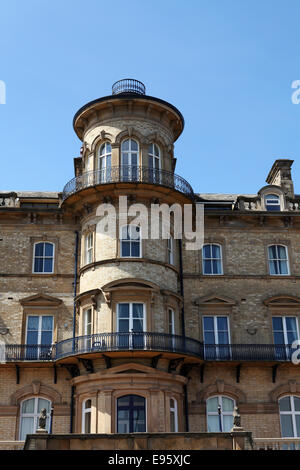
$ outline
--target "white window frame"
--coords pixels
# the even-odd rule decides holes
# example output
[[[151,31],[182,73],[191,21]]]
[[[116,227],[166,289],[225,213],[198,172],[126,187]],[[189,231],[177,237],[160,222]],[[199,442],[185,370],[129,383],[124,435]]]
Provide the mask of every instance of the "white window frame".
[[[89,264],[93,262],[94,254],[94,233],[92,232],[90,232],[85,235],[84,245],[85,260],[85,264]]]
[[[204,327],[204,318],[209,317],[213,318],[214,326],[215,348],[216,359],[222,359],[222,348],[218,347],[219,343],[218,338],[218,328],[217,319],[220,318],[226,318],[227,320],[228,343],[229,344],[222,344],[220,345],[224,347],[227,346],[231,356],[231,341],[230,322],[230,318],[228,315],[224,314],[225,315],[204,314],[202,317],[202,327],[203,335],[204,355],[205,353],[205,346],[209,346],[209,343],[205,343],[205,331],[206,331]]]
[[[53,274],[54,272],[55,251],[55,245],[53,242],[47,241],[38,241],[34,243],[33,248],[33,256],[32,269],[32,273],[37,274]],[[52,270],[51,272],[41,271],[35,271],[35,259],[37,258],[48,259],[52,259]],[[46,243],[52,245],[53,249],[53,255],[51,256],[46,256],[44,255],[45,251],[45,245]],[[36,245],[38,245],[39,244],[43,244],[43,256],[37,256],[35,255]],[[43,268],[44,266],[44,261],[43,263]]]
[[[49,405],[50,413],[47,413],[48,423],[46,421],[46,430],[48,427],[48,432],[50,427],[51,413],[52,402],[49,399],[42,396],[30,396],[21,401],[20,406],[19,432],[19,438],[21,441],[22,427],[22,418],[33,418],[33,433],[36,433],[36,431],[38,427],[38,423],[37,421],[40,413],[38,410],[38,399],[42,399],[48,401]],[[34,399],[34,412],[32,413],[25,413],[25,415],[22,411],[23,403],[28,400],[32,400],[30,399]]]
[[[204,244],[201,251],[202,253],[202,271],[203,275],[208,276],[216,276],[223,275],[224,271],[223,270],[223,260],[222,245],[218,243],[204,243]],[[204,255],[204,247],[207,246],[214,246],[212,245],[218,246],[220,249],[220,258],[205,258]],[[215,260],[220,261],[221,271],[220,273],[206,273],[205,270],[205,264],[204,262],[209,260],[211,262],[211,266],[213,266],[212,261]],[[211,249],[210,251],[212,251],[212,247]]]
[[[289,342],[288,341],[287,333],[286,318],[294,318],[295,320],[296,325],[297,339],[299,339],[298,319],[297,316],[293,315],[273,315],[272,318],[281,318],[282,320],[283,327],[284,345],[286,346],[290,346]],[[274,339],[274,331],[273,326],[272,324],[273,336],[273,341]],[[274,345],[279,345],[275,342],[274,340]]]
[[[209,396],[206,401],[206,418],[207,432],[215,432],[213,431],[209,431],[208,420],[208,416],[219,416],[218,410],[217,412],[207,411],[207,404],[208,400],[214,398],[218,398],[218,406],[221,406],[221,415],[220,413],[221,419],[221,423],[222,431],[219,432],[227,432],[229,431],[224,431],[224,422],[223,417],[224,415],[229,416],[233,416],[234,407],[236,406],[236,402],[235,401],[232,397],[226,395],[220,394],[222,395],[217,395]],[[233,411],[231,412],[227,411],[223,412],[222,407],[222,398],[226,398],[232,400],[233,402]]]
[[[133,328],[133,320],[135,319],[133,316],[133,304],[139,304],[143,305],[143,329],[142,333],[147,331],[146,326],[146,304],[143,302],[129,302],[123,301],[125,302],[118,302],[117,305],[117,333],[119,333],[119,306],[124,304],[129,305],[129,318],[128,316],[129,322],[129,333],[132,332]],[[121,319],[126,319],[122,317]]]
[[[148,160],[149,162],[149,157],[153,158],[152,159],[153,165],[155,161],[155,159],[158,160],[158,168],[155,168],[154,164],[152,168],[155,172],[155,170],[160,170],[161,168],[161,152],[160,148],[155,142],[151,142],[148,147]],[[156,146],[158,150],[159,155],[158,156],[154,153],[149,151],[149,148],[151,145],[154,150],[154,146]]]
[[[300,415],[300,411],[296,411],[295,408],[294,401],[294,397],[299,398],[300,398],[299,396],[295,395],[284,395],[283,397],[282,395],[278,401],[279,412],[280,418],[280,424],[281,436],[282,434],[281,414],[282,415],[291,415],[292,417],[293,432],[294,436],[290,438],[287,437],[282,439],[290,439],[298,437],[299,438],[300,436],[297,436],[296,416],[296,415]],[[289,396],[291,408],[291,411],[281,411],[279,405],[279,401],[284,398],[285,398]]]
[[[82,404],[82,424],[81,429],[83,434],[89,434],[91,433],[92,421],[92,399],[90,398],[88,398],[84,400]],[[85,430],[85,422],[86,414],[90,414],[90,431],[87,433]],[[86,402],[90,400],[91,402],[91,406],[90,408],[86,408]]]
[[[167,240],[167,250],[168,260],[167,258],[168,264],[172,265],[176,264],[174,262],[175,257],[174,254],[174,239],[171,235]]]
[[[139,165],[140,156],[139,155],[140,150],[139,149],[139,142],[135,139],[128,137],[124,139],[123,139],[121,143],[121,166],[126,166],[131,167],[134,166],[138,167]],[[124,151],[122,147],[124,142],[128,140],[129,142],[129,149]],[[123,154],[128,154],[128,164],[126,165],[123,162]],[[132,159],[133,155],[137,155],[137,161],[136,165],[133,165],[132,163]],[[132,141],[134,141],[137,145],[137,150],[132,150]]]
[[[275,193],[266,193],[268,194],[264,194],[264,207],[266,211],[273,212],[278,212],[282,210],[282,203],[281,196]],[[279,206],[279,210],[277,211],[271,211],[267,209],[267,206]],[[276,201],[276,199],[271,198],[269,203],[267,203],[268,198],[270,198],[270,196],[275,196],[277,199],[277,202],[275,203],[272,201]]]
[[[137,225],[129,224],[125,225],[123,225],[120,229],[120,257],[123,258],[142,258],[142,240],[141,227]],[[139,227],[139,238],[135,239],[133,238],[127,239],[123,239],[122,237],[123,233],[123,229],[128,227]],[[128,256],[123,256],[122,253],[122,242],[126,242],[129,243],[130,249],[130,255]],[[131,255],[132,249],[132,243],[135,242],[139,242],[139,256],[133,256]],[[131,230],[132,229],[129,229],[129,233]],[[130,233],[130,237],[132,234]]]
[[[174,432],[178,432],[178,411],[177,400],[173,397],[171,397],[170,400],[170,432]],[[175,428],[174,431],[171,430],[171,414],[174,413],[174,424]],[[175,401],[174,402],[174,407],[171,407],[171,400]]]
[[[112,151],[111,142],[107,141],[101,143],[98,150],[98,161],[99,181],[102,182],[106,182],[111,180],[111,171],[110,171],[112,167]],[[104,144],[104,152],[105,153],[101,154],[101,149]],[[106,150],[108,145],[110,145],[110,151]],[[110,162],[108,165],[108,160],[110,157]],[[101,166],[101,161],[103,161],[103,166]]]
[[[53,343],[54,325],[54,315],[43,315],[28,314],[26,317],[26,333],[25,331],[26,339],[25,337],[26,344],[28,344],[27,342],[28,324],[29,317],[37,317],[39,318],[38,333],[38,341],[37,345],[42,345],[41,343],[42,327],[42,318],[45,316],[53,317],[52,318],[52,327],[53,325],[52,331],[52,335],[51,344]],[[46,331],[51,331],[49,330],[43,330]]]
[[[272,276],[289,276],[290,274],[290,267],[289,258],[288,247],[287,245],[279,244],[273,244],[275,243],[267,245],[267,250],[268,261],[269,275]],[[271,266],[270,261],[282,262],[286,261],[287,265],[287,273],[285,274],[280,273],[276,274],[277,273],[271,273]],[[285,248],[286,257],[287,258],[283,259],[278,258],[278,248],[279,246]],[[271,259],[270,256],[269,252],[269,248],[275,246],[276,248],[276,253],[277,257]]]

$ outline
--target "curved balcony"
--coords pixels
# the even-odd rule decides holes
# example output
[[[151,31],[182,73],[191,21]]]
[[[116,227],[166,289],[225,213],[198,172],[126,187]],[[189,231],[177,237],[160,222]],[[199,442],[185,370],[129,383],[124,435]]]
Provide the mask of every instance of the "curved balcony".
[[[194,196],[194,192],[190,184],[183,178],[171,172],[165,170],[153,169],[148,167],[123,165],[121,166],[115,166],[99,170],[87,172],[69,181],[65,186],[62,193],[62,201],[66,200],[70,196],[86,188],[93,187],[99,185],[104,185],[118,183],[142,183],[162,186],[164,187],[173,189],[182,193],[193,200]]]
[[[6,345],[5,352],[5,361],[9,362],[24,361],[56,361],[64,358],[86,354],[94,354],[112,352],[145,351],[175,353],[194,356],[203,361],[214,361],[277,362],[291,362],[294,350],[291,346],[268,344],[252,344],[206,345],[195,339],[176,335],[148,332],[132,332],[128,333],[103,333],[66,339],[51,346],[39,345]]]

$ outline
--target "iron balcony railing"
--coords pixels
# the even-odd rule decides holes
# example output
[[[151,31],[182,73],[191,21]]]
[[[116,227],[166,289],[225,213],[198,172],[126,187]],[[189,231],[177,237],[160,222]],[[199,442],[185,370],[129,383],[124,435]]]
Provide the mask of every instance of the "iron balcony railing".
[[[190,184],[183,178],[169,171],[141,166],[121,165],[123,166],[114,166],[99,170],[87,172],[69,181],[65,186],[62,193],[62,199],[64,200],[73,194],[83,189],[99,185],[117,183],[123,182],[128,183],[147,183],[171,188],[180,192],[192,199],[194,198],[193,190]]]
[[[141,82],[137,80],[133,79],[130,79],[126,78],[128,79],[123,79],[116,82],[112,85],[112,94],[114,95],[122,93],[135,93],[145,95],[146,91],[145,85]]]
[[[194,356],[204,361],[246,361],[257,362],[261,361],[280,362],[287,362],[292,360],[292,355],[295,350],[288,346],[284,345],[262,344],[249,344],[213,345],[204,344],[198,340],[181,336],[161,333],[145,332],[132,332],[128,333],[103,333],[66,339],[53,345],[6,345],[5,354],[5,361],[55,361],[66,357],[79,355],[89,353],[101,353],[117,351],[124,351],[141,350],[163,352],[170,352]]]

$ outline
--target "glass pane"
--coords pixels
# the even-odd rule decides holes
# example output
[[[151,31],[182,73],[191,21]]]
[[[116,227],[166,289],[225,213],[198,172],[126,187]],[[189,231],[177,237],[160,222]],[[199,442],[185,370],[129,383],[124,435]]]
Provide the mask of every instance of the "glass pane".
[[[175,430],[175,413],[174,411],[170,411],[170,430],[171,432],[175,432],[176,428]]]
[[[220,248],[218,245],[212,245],[212,257],[215,258],[219,258],[221,257]]]
[[[229,340],[228,333],[226,332],[219,332],[218,335],[218,344],[222,345],[223,344],[227,344],[225,345],[229,344]],[[228,349],[227,347],[226,349]]]
[[[204,317],[204,330],[205,330],[208,331],[206,330],[214,331],[214,321],[213,317]]]
[[[133,406],[144,406],[145,402],[145,401],[144,397],[139,396],[135,395],[132,396],[133,400]]]
[[[129,304],[119,304],[118,308],[118,312],[119,318],[129,318]]]
[[[133,151],[137,151],[138,149],[138,145],[136,141],[135,140],[131,140],[131,150]]]
[[[27,336],[26,343],[29,345],[34,345],[38,344],[38,332],[36,331],[29,331],[27,332]]]
[[[221,261],[219,260],[213,260],[212,263],[212,270],[213,274],[220,274],[222,273],[221,266]]]
[[[143,319],[137,319],[133,320],[133,332],[142,332],[143,330]]]
[[[119,332],[123,332],[125,333],[129,332],[129,320],[119,320]]]
[[[41,409],[45,408],[48,414],[49,412],[50,414],[50,402],[48,400],[41,398],[39,398],[38,401],[38,413],[40,413]]]
[[[51,316],[42,316],[42,330],[51,330],[52,332],[53,326],[53,317]]]
[[[124,257],[129,257],[130,255],[130,243],[132,242],[122,241],[121,244],[121,256]]]
[[[51,273],[53,270],[53,259],[51,258],[45,258],[44,261],[44,271],[42,272],[48,273],[46,272]]]
[[[204,274],[212,274],[212,265],[210,260],[205,260],[204,263],[203,270]]]
[[[273,275],[275,274],[279,274],[277,262],[275,261],[269,261],[269,268],[271,276],[273,273]]]
[[[34,399],[30,399],[25,401],[22,403],[22,414],[29,413],[34,413]]]
[[[43,256],[44,247],[44,243],[37,243],[35,246],[35,256]]]
[[[135,225],[130,225],[129,228],[130,239],[136,241],[140,239],[140,227]]]
[[[136,318],[143,318],[143,304],[139,304],[135,303],[132,305],[133,313],[133,317]]]
[[[228,329],[227,321],[227,317],[217,317],[217,326],[219,331],[227,331]]]
[[[300,437],[300,415],[296,415],[295,417],[296,425],[296,430],[297,436],[295,437]]]
[[[232,429],[233,425],[233,416],[223,415],[223,432],[228,432]]]
[[[204,245],[203,248],[203,258],[210,258],[211,256],[211,245]]]
[[[89,399],[90,400],[86,400],[85,405],[85,409],[90,409],[91,407],[91,400]]]
[[[34,265],[34,272],[43,272],[43,258],[35,258]]]
[[[279,274],[288,274],[288,268],[287,261],[280,261],[278,262],[279,268]]]
[[[279,407],[280,411],[291,411],[290,398],[291,397],[285,397],[279,400]]]
[[[129,402],[130,396],[128,395],[121,397],[118,399],[118,406],[129,406]],[[125,416],[123,415],[122,415],[123,417]]]
[[[207,428],[208,432],[220,432],[219,417],[218,415],[209,415],[207,418]]]
[[[133,166],[137,166],[137,154],[133,153],[132,155],[131,153],[131,165]]]
[[[296,397],[294,397],[294,403],[295,411],[300,411],[300,398]]]
[[[296,318],[292,317],[286,317],[286,327],[288,331],[292,331],[296,332],[297,331],[296,324]]]
[[[122,143],[122,147],[121,145],[122,150],[129,150],[129,139],[124,140]]]
[[[273,317],[272,320],[273,330],[276,331],[283,331],[283,322],[281,317]]]
[[[111,153],[111,145],[108,141],[106,144],[106,153]]]
[[[285,259],[287,258],[286,253],[286,248],[283,246],[280,245],[277,247],[278,251],[278,258],[281,259]]]
[[[52,258],[53,254],[53,244],[47,243],[45,243],[45,256],[51,256]]]
[[[131,245],[131,256],[134,257],[139,257],[140,255],[140,242],[132,242]]]
[[[157,156],[159,156],[159,149],[157,145],[155,143],[154,146],[154,154]]]
[[[232,411],[233,413],[234,407],[234,403],[232,399],[225,397],[223,397],[222,400],[222,410],[223,412],[227,412]]]
[[[275,259],[277,258],[276,251],[276,246],[274,245],[269,247],[268,246],[269,258],[270,259]]]
[[[212,345],[216,343],[215,340],[215,336],[214,332],[205,332],[204,336],[204,340],[205,344],[209,344]]]
[[[214,397],[207,400],[207,412],[217,412],[218,410],[218,397]]]
[[[28,330],[38,330],[39,324],[39,317],[37,316],[28,316]]]
[[[33,434],[34,432],[34,418],[32,417],[22,417],[21,420],[21,427],[20,440],[25,440],[27,434]]]
[[[41,333],[41,344],[44,345],[51,345],[52,341],[52,332],[46,331]]]
[[[290,415],[281,415],[283,414],[280,415],[281,427],[282,437],[294,437],[292,421],[292,416]]]
[[[274,335],[274,344],[279,345],[285,344],[284,338],[284,334],[280,332],[275,332]]]

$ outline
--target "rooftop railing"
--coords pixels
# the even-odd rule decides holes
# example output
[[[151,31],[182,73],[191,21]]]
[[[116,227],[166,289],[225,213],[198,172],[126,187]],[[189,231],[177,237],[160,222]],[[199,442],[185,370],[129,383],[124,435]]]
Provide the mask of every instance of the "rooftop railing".
[[[205,345],[201,342],[195,339],[181,336],[162,333],[144,332],[132,332],[128,333],[102,333],[66,339],[53,345],[6,345],[6,361],[55,361],[67,357],[90,353],[102,353],[120,351],[144,351],[167,352],[194,356],[204,361],[219,362],[229,361],[268,362],[287,362],[291,361],[293,350],[290,346],[267,344],[255,344]]]
[[[62,197],[63,201],[73,194],[86,188],[87,188],[99,185],[105,185],[115,183],[144,183],[162,186],[176,190],[193,199],[194,195],[192,187],[185,179],[180,176],[168,171],[141,166],[135,166],[123,165],[109,167],[102,170],[91,171],[74,178],[67,183],[63,190]]]
[[[145,95],[146,91],[145,85],[141,82],[137,80],[133,79],[123,79],[116,82],[112,85],[112,94],[114,95],[124,93],[135,93]]]

